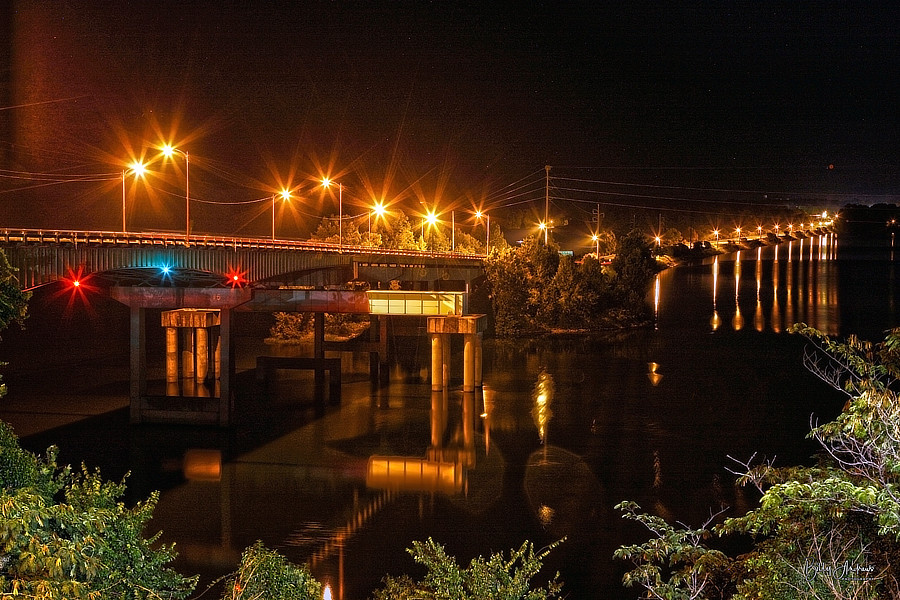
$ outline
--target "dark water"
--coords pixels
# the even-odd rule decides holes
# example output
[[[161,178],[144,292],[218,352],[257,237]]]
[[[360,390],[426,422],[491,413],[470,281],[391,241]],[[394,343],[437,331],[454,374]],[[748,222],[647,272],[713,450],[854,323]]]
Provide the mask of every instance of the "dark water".
[[[547,575],[558,569],[571,598],[628,598],[637,595],[619,585],[625,566],[611,559],[616,546],[645,539],[644,533],[612,509],[620,500],[633,499],[653,513],[695,525],[725,504],[734,514],[751,508],[755,497],[732,485],[728,455],[746,460],[755,452],[784,465],[808,460],[816,448],[805,438],[812,414],[830,419],[844,401],[800,365],[805,341],[784,331],[792,322],[803,321],[830,333],[876,339],[896,322],[895,258],[888,247],[853,248],[826,237],[745,252],[663,272],[650,298],[657,327],[596,337],[507,342],[486,340],[483,393],[431,393],[427,375],[430,347],[425,338],[402,338],[395,344],[401,359],[388,386],[373,391],[367,379],[367,356],[344,354],[343,402],[320,413],[313,407],[311,377],[284,372],[271,394],[256,386],[249,370],[256,355],[274,352],[261,342],[270,323],[267,316],[245,315],[238,319],[239,424],[231,430],[165,426],[129,426],[124,408],[127,378],[125,310],[95,298],[87,306],[48,293],[34,300],[33,321],[26,332],[9,331],[0,345],[10,392],[0,416],[24,428],[23,445],[37,451],[58,443],[64,461],[99,466],[110,479],[130,471],[130,500],[162,491],[152,526],[178,545],[178,570],[209,580],[235,567],[242,549],[259,539],[297,562],[309,562],[316,577],[332,586],[336,598],[365,599],[385,574],[422,574],[405,550],[414,541],[433,537],[462,562],[531,541],[538,547],[566,538],[547,558]],[[162,337],[153,333],[151,341],[161,369]]]

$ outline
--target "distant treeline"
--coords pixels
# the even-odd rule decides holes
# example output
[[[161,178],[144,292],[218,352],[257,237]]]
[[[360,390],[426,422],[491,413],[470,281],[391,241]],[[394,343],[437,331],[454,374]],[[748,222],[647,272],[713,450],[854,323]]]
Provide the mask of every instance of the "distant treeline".
[[[876,204],[871,206],[856,204],[848,204],[840,212],[837,228],[838,233],[854,236],[876,236],[880,237],[896,231],[900,228],[900,206],[893,204]]]

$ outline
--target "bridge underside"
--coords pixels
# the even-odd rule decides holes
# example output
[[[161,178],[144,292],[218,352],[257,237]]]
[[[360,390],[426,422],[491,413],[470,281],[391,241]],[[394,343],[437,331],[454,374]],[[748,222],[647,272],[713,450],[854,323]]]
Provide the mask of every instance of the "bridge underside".
[[[432,377],[438,389],[449,384],[449,333],[461,333],[466,337],[465,386],[480,385],[480,339],[484,324],[481,316],[465,316],[467,294],[463,292],[430,292],[375,290],[364,291],[348,290],[272,289],[249,287],[159,287],[140,285],[114,285],[109,288],[110,297],[130,307],[131,420],[135,423],[153,421],[229,425],[232,419],[234,374],[233,315],[235,311],[288,312],[314,312],[314,356],[307,363],[315,370],[317,391],[321,389],[327,369],[330,381],[340,380],[340,373],[325,361],[324,313],[370,314],[370,340],[360,347],[370,352],[370,374],[375,382],[388,372],[388,322],[380,317],[406,315],[429,318],[429,329],[433,328],[432,320],[453,320],[453,326],[442,325],[432,332],[433,341],[439,348]],[[165,396],[148,396],[146,329],[148,309],[164,309],[161,325],[166,328],[167,391]],[[196,378],[196,390],[204,390],[210,380],[214,393],[188,395],[184,379]],[[119,282],[134,283],[141,280],[127,279]],[[479,368],[473,367],[477,356]],[[182,369],[184,378],[177,378]]]
[[[285,286],[340,287],[352,282],[366,282],[374,289],[449,289],[464,290],[466,285],[483,274],[480,257],[460,255],[431,255],[420,252],[393,254],[354,252],[341,253],[300,249],[233,246],[123,245],[28,242],[12,243],[0,236],[0,245],[17,274],[21,287],[28,289],[65,279],[128,270],[157,271],[161,273],[184,272],[205,272],[219,278],[220,283],[236,282],[273,288]]]

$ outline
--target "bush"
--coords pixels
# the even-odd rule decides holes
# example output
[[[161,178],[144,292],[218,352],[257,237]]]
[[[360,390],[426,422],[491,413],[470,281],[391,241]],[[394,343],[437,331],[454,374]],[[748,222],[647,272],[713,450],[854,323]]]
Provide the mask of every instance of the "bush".
[[[547,600],[560,597],[561,585],[555,576],[545,588],[531,589],[531,580],[541,569],[543,559],[556,544],[536,554],[528,541],[517,550],[511,550],[508,559],[496,552],[487,559],[479,557],[472,560],[468,568],[461,569],[453,557],[446,554],[444,548],[429,538],[426,542],[415,542],[409,551],[415,561],[428,569],[426,575],[419,583],[407,576],[385,578],[382,589],[375,591],[374,600]]]
[[[291,563],[276,552],[268,549],[259,541],[244,551],[238,571],[226,584],[223,600],[254,600],[263,598],[267,600],[320,600],[322,596],[322,585],[314,579],[306,565],[298,566]]]
[[[696,530],[672,527],[657,517],[640,513],[632,502],[618,505],[625,517],[645,524],[656,537],[643,544],[621,547],[615,557],[631,561],[635,568],[624,576],[627,585],[642,586],[652,598],[688,598],[871,599],[900,597],[900,391],[900,328],[890,332],[882,343],[874,344],[851,337],[840,343],[803,324],[792,327],[792,332],[806,336],[813,345],[803,358],[808,369],[849,397],[844,409],[834,421],[814,426],[810,434],[823,448],[816,466],[775,467],[771,462],[736,461],[739,484],[754,486],[761,496],[758,507],[741,516],[731,517],[709,530],[707,524]],[[705,546],[701,541],[709,537],[749,536],[754,543],[750,552],[730,558]]]

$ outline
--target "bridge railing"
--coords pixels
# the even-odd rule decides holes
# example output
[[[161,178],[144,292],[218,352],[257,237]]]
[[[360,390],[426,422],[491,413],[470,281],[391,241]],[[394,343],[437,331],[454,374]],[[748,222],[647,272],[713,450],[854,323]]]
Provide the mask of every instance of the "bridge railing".
[[[125,232],[2,228],[0,232],[0,245],[84,245],[126,247],[143,246],[184,246],[202,248],[270,250],[298,250],[352,254],[357,253],[402,256],[428,256],[440,258],[470,259],[477,260],[485,258],[485,254],[472,254],[456,252],[440,252],[383,248],[371,246],[357,246],[309,240],[276,239],[192,234],[186,239],[184,234],[173,232]]]

